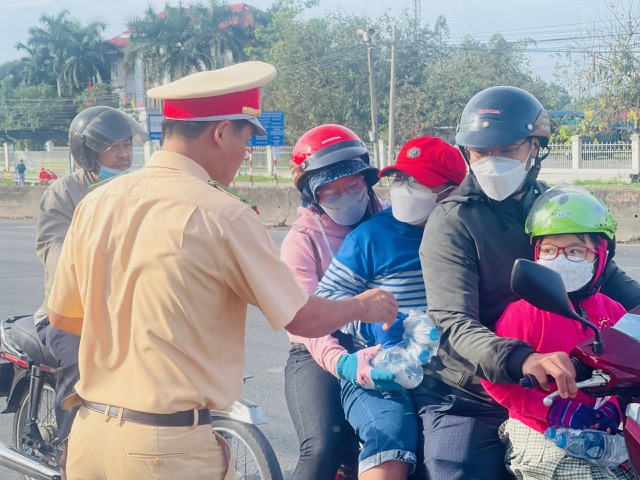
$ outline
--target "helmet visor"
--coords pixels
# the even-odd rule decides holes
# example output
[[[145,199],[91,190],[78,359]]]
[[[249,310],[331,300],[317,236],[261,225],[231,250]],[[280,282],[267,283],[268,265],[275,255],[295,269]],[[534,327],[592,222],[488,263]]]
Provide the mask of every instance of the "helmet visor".
[[[85,145],[98,154],[104,153],[107,149],[124,140],[131,138],[139,143],[143,143],[148,140],[148,136],[146,132],[136,120],[123,112],[116,110],[109,110],[95,117],[86,127],[82,133],[85,139]]]

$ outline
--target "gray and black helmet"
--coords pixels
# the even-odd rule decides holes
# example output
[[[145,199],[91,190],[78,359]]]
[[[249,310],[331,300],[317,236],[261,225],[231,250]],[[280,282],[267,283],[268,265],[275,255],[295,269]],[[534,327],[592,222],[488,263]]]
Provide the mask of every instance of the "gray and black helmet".
[[[455,139],[457,144],[463,147],[478,148],[495,147],[509,145],[528,137],[538,137],[542,148],[548,146],[550,135],[550,126],[549,115],[540,102],[531,94],[523,89],[507,86],[496,86],[484,90],[476,94],[466,105],[461,115]]]
[[[120,110],[106,106],[95,106],[81,112],[73,119],[69,131],[69,145],[74,161],[84,170],[96,173],[100,170],[99,158],[102,153],[114,145],[126,139],[132,138],[141,143],[147,140],[147,133],[136,120]]]

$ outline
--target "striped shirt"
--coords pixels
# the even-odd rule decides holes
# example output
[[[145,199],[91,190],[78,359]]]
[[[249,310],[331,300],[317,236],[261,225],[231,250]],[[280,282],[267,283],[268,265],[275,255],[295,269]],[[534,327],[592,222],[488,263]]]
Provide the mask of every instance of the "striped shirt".
[[[347,236],[315,291],[318,296],[333,299],[349,298],[372,288],[379,288],[391,292],[397,300],[401,311],[410,309],[426,311],[427,305],[426,294],[418,252],[424,231],[424,227],[411,225],[397,220],[393,217],[390,208],[375,215],[358,227]],[[366,324],[357,321],[343,327],[342,331],[353,336],[357,349],[375,344]]]

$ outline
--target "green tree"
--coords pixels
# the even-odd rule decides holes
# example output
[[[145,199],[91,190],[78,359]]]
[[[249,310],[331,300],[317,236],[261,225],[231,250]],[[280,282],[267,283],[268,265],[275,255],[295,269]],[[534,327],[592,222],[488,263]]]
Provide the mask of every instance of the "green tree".
[[[249,53],[272,63],[278,68],[278,77],[265,88],[265,108],[284,110],[287,118],[286,129],[288,141],[292,142],[308,128],[323,123],[340,123],[349,126],[365,140],[371,127],[367,47],[355,32],[359,29],[372,26],[376,32],[371,42],[380,138],[384,138],[388,129],[391,36],[393,25],[397,25],[395,48],[396,94],[395,117],[396,144],[429,131],[434,127],[453,130],[464,105],[478,91],[493,85],[512,85],[526,89],[536,95],[547,108],[560,108],[568,102],[568,95],[560,86],[543,81],[529,69],[523,52],[528,42],[510,43],[498,34],[485,43],[469,37],[457,45],[451,44],[446,19],[440,16],[432,26],[427,25],[417,28],[408,14],[397,18],[384,15],[378,18],[337,14],[308,19],[307,9],[317,3],[300,0],[282,0],[266,13],[272,18],[267,26],[257,29],[256,36],[261,44]]]
[[[184,47],[207,59],[199,58],[206,69],[215,69],[223,67],[228,59],[235,63],[246,60],[245,49],[251,46],[254,41],[254,31],[256,26],[263,18],[257,9],[243,4],[239,4],[240,10],[235,9],[231,6],[217,0],[211,0],[207,3],[197,3],[192,7],[193,23],[193,36]]]
[[[579,126],[577,133],[595,137],[612,136],[613,130],[627,135],[633,131],[640,132],[640,60],[638,53],[640,49],[640,5],[634,0],[606,4],[607,11],[602,20],[586,28],[581,29],[569,52],[561,57],[556,73],[559,79],[564,80],[576,100],[576,105],[581,107],[592,120]]]
[[[55,84],[58,96],[71,96],[86,87],[89,82],[104,81],[109,82],[111,77],[110,66],[110,54],[114,53],[114,48],[102,39],[102,34],[107,25],[97,21],[84,25],[78,20],[71,17],[68,10],[64,9],[55,15],[42,15],[39,21],[42,26],[29,28],[29,37],[25,43],[18,43],[16,48],[25,52],[23,77],[26,85],[36,85],[42,83]]]
[[[164,15],[158,15],[150,4],[147,9],[141,17],[135,17],[126,24],[130,31],[130,43],[125,52],[125,69],[130,72],[134,70],[137,61],[143,61],[149,81],[153,83],[162,83],[165,79],[173,80],[184,76],[196,68],[199,62],[195,56],[195,52],[183,49],[192,36],[192,21],[185,6],[181,2],[175,7],[165,4]]]
[[[32,86],[13,86],[13,80],[10,76],[0,80],[0,129],[5,130],[34,129],[42,129],[67,130],[71,121],[77,112],[72,99],[62,98],[57,97],[57,92],[53,86],[43,84]],[[37,146],[29,145],[30,149]]]
[[[268,12],[271,18],[269,25],[256,29],[256,38],[262,45],[249,53],[275,65],[278,69],[278,75],[274,81],[267,85],[264,95],[264,108],[286,111],[286,135],[290,142],[310,128],[323,123],[339,123],[349,126],[364,139],[370,127],[370,116],[366,48],[358,38],[356,30],[370,24],[370,18],[334,14],[319,18],[303,18],[303,13],[316,3],[286,0],[280,2]]]
[[[157,83],[182,77],[194,71],[207,70],[225,65],[227,56],[234,62],[247,59],[244,51],[254,40],[253,31],[257,22],[263,19],[256,10],[246,5],[238,12],[230,6],[217,0],[210,0],[206,3],[196,3],[190,6],[179,3],[176,7],[166,4],[162,14],[157,14],[150,5],[142,16],[133,18],[127,25],[131,32],[129,46],[125,52],[125,67],[129,72],[134,69],[136,62],[140,61],[144,63],[150,82]]]
[[[507,41],[499,34],[494,34],[486,44],[470,37],[465,38],[459,45],[439,45],[443,53],[421,71],[422,79],[421,83],[405,82],[399,86],[398,129],[409,136],[419,135],[427,127],[454,127],[467,101],[478,92],[489,87],[499,85],[508,85],[522,88],[530,92],[540,100],[547,109],[562,108],[568,102],[568,95],[561,87],[543,81],[530,70],[523,53],[528,41],[512,43]]]

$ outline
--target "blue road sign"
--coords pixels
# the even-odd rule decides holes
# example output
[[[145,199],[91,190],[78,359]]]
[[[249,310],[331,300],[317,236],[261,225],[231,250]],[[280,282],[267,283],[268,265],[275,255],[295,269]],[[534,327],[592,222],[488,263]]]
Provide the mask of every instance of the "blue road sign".
[[[252,136],[247,146],[284,146],[285,144],[284,132],[285,120],[285,116],[283,111],[263,111],[258,119],[266,131],[267,135],[265,136]]]

